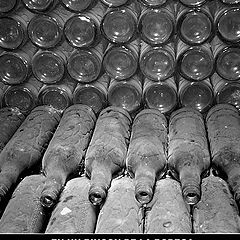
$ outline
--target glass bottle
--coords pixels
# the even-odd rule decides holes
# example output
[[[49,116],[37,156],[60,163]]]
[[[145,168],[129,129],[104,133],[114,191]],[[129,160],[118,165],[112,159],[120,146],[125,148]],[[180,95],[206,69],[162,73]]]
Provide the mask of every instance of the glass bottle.
[[[203,44],[199,46],[189,46],[179,39],[177,44],[176,51],[176,56],[178,67],[178,71],[182,77],[183,77],[188,80],[193,81],[201,81],[208,78],[213,74],[214,68],[214,62],[213,53],[212,53],[210,44],[208,43]]]
[[[240,4],[240,0],[219,0],[224,4],[225,4],[229,6],[232,6]]]
[[[172,112],[176,107],[178,103],[177,88],[174,77],[170,77],[164,81],[158,81],[160,82],[153,81],[147,78],[144,79],[143,94],[143,100],[145,108],[156,109],[160,111],[160,112],[164,114],[168,114]]]
[[[178,93],[181,106],[184,107],[190,107],[195,109],[202,113],[206,112],[210,109],[213,104],[214,97],[213,90],[210,80],[211,79],[207,79],[199,82],[192,82],[187,80],[183,78],[180,78],[179,85]]]
[[[61,112],[64,112],[71,104],[72,106],[73,96],[73,92],[76,86],[76,81],[67,76],[65,76],[62,80],[56,83],[52,84],[47,84],[43,85],[39,92],[39,96],[38,97],[39,101],[42,105],[46,105],[51,106]]]
[[[207,0],[180,0],[180,2],[184,5],[188,7],[199,7],[203,5],[209,1]]]
[[[109,7],[119,7],[125,5],[126,5],[131,1],[129,0],[100,0],[102,3]]]
[[[17,107],[22,113],[26,115],[38,105],[38,96],[42,83],[37,80],[36,78],[32,77],[28,78],[24,83],[11,86],[9,86],[6,90],[4,94],[4,101],[5,105],[12,108]]]
[[[206,135],[205,125],[203,117],[201,113],[194,109],[185,107],[179,109],[171,114],[170,118],[169,127],[168,161],[168,166],[171,174],[177,179],[181,182],[182,192],[184,200],[188,204],[196,204],[200,200],[201,196],[201,179],[205,176],[208,171],[210,167],[210,154],[208,148],[208,143]]]
[[[86,150],[91,138],[96,119],[95,115],[89,107],[81,104],[71,106],[64,112],[57,129],[47,148],[42,160],[42,172],[47,178],[41,193],[40,201],[43,206],[47,208],[51,208],[56,204],[61,191],[65,185],[69,176],[74,173],[79,167],[78,171],[82,172],[82,164]]]
[[[101,110],[107,106],[107,98],[108,88],[110,80],[110,77],[106,74],[104,74],[96,80],[90,83],[78,83],[78,84],[75,89],[73,95],[73,104],[82,104],[87,105],[92,108],[92,109],[97,116]]]
[[[166,151],[167,141],[167,121],[164,115],[155,109],[144,109],[136,115],[133,121],[131,132],[131,135],[126,161],[127,170],[131,177],[135,179],[135,197],[140,204],[146,204],[151,201],[153,196],[154,188],[156,180],[159,180],[165,173],[167,169],[167,155]]]
[[[131,118],[127,111],[121,108],[115,107],[110,106],[101,111],[96,123],[92,138],[88,147],[85,158],[85,175],[91,179],[91,183],[88,195],[90,201],[95,205],[102,205],[107,197],[107,193],[111,183],[112,178],[116,177],[123,173],[125,166],[125,162],[127,151],[127,147],[130,136],[130,130]]]
[[[123,44],[128,42],[132,40],[136,37],[137,27],[137,22],[140,12],[140,8],[138,4],[138,2],[134,2],[130,5],[124,6],[120,8],[109,8],[105,14],[101,22],[101,31],[105,38],[109,40],[110,42],[118,44]]]
[[[4,93],[6,89],[8,86],[1,82],[0,83],[0,110],[3,106],[3,99]]]
[[[117,80],[112,78],[109,85],[108,92],[108,102],[110,106],[120,107],[126,110],[131,114],[133,114],[137,112],[141,106],[142,102],[142,81],[139,75],[135,75],[129,79],[124,80],[120,81]]]
[[[175,68],[175,56],[174,47],[172,43],[162,46],[153,47],[142,41],[141,44],[141,50],[139,60],[140,69],[144,76],[154,81],[162,81],[170,77],[174,74]]]
[[[240,50],[238,46],[224,44],[218,37],[215,37],[212,42],[212,48],[213,54],[215,61],[216,71],[220,76],[228,81],[236,81],[240,79]]]
[[[139,39],[137,39],[132,42],[126,45],[122,45],[118,46],[119,45],[109,44],[109,45],[105,52],[103,60],[103,67],[104,69],[110,77],[120,80],[123,80],[129,78],[134,75],[137,70],[138,64],[138,57],[139,53],[140,43]]]
[[[0,14],[6,14],[14,10],[18,3],[18,0],[1,0],[0,3]]]
[[[65,8],[66,8],[70,11],[74,12],[75,13],[79,13],[87,11],[87,10],[92,8],[96,3],[98,1],[94,0],[61,0],[61,2]]]
[[[219,76],[216,72],[211,78],[211,81],[213,86],[215,98],[216,103],[219,104],[231,104],[235,106],[239,111],[240,109],[240,83],[238,82],[231,82],[227,81]]]
[[[42,13],[50,11],[54,9],[58,3],[58,0],[26,0],[22,0],[22,2],[27,9],[32,12],[37,13]]]
[[[149,8],[158,8],[162,6],[168,2],[170,0],[139,0],[141,3],[145,5]]]

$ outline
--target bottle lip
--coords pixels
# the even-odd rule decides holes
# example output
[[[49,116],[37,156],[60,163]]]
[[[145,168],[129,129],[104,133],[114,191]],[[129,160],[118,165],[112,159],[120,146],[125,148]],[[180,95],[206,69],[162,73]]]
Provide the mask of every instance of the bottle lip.
[[[0,16],[0,20],[2,20],[4,19],[9,22],[10,21],[12,22],[17,30],[18,34],[17,38],[15,38],[14,42],[10,45],[12,46],[7,46],[10,44],[8,43],[3,43],[5,42],[1,40],[0,42],[1,48],[8,50],[8,49],[13,50],[14,50],[20,47],[20,46],[23,42],[25,37],[25,32],[20,21],[17,20],[12,17],[6,16],[2,16],[1,18]]]
[[[223,11],[217,19],[215,25],[216,25],[215,29],[216,27],[218,37],[224,42],[228,43],[232,44],[231,43],[235,44],[240,42],[240,34],[238,38],[234,39],[232,39],[228,38],[228,34],[224,34],[223,30],[222,32],[221,29],[221,23],[228,14],[231,14],[238,11],[240,15],[240,8],[238,7],[232,7]]]
[[[103,4],[109,7],[119,7],[124,5],[127,4],[128,1],[131,1],[129,0],[100,0]]]
[[[180,2],[184,5],[188,7],[199,7],[203,5],[208,1],[206,0],[193,1],[189,0],[180,0]]]
[[[214,63],[214,59],[212,55],[208,54],[209,53],[200,47],[202,46],[194,46],[187,48],[179,57],[178,62],[177,60],[178,66],[178,71],[181,76],[186,79],[192,81],[200,81],[204,80],[208,78],[214,73],[215,69]],[[202,54],[202,56],[205,56],[205,61],[208,60],[208,64],[209,70],[201,76],[191,76],[184,71],[183,70],[182,68],[184,60],[190,55],[188,54],[193,54],[195,53]]]
[[[65,72],[65,67],[64,60],[56,53],[51,51],[45,50],[43,51],[38,52],[40,53],[36,53],[32,60],[32,69],[33,73],[37,80],[39,80],[39,81],[47,84],[59,82],[63,77]],[[57,63],[58,70],[56,74],[55,72],[55,75],[48,76],[50,75],[46,72],[42,73],[42,70],[45,71],[47,66],[46,63],[46,59],[44,60],[47,56],[48,60],[54,61],[54,66],[55,68]],[[51,73],[52,75],[52,70]],[[39,65],[40,63],[40,67]]]
[[[31,0],[22,0],[23,3],[26,8],[30,10],[39,11],[41,12],[46,10],[53,4],[54,0],[43,0],[45,1],[39,4],[38,2],[36,5],[36,2]]]
[[[23,57],[16,53],[12,52],[4,52],[4,53],[0,55],[0,62],[2,67],[0,69],[0,78],[3,83],[9,85],[13,85],[22,83],[26,80],[29,73],[29,67],[27,62]],[[5,61],[11,59],[11,58],[15,60],[19,66],[18,65],[18,69],[21,69],[22,73],[20,75],[19,73],[17,77],[6,76],[6,74],[2,72],[3,66],[3,62],[2,62],[5,57]]]
[[[199,112],[204,113],[212,106],[214,98],[214,94],[213,91],[209,85],[202,81],[200,82],[192,82],[183,87],[180,92],[179,95],[180,102],[183,107],[191,107],[196,109],[195,105],[194,107],[190,105],[184,105],[184,98],[187,91],[193,87],[201,86],[205,87],[205,91],[206,89],[210,94],[210,98],[207,100],[209,100],[201,109],[201,106],[197,109]]]
[[[137,25],[138,31],[140,34],[142,39],[146,42],[151,45],[165,44],[170,40],[173,35],[175,30],[174,23],[173,19],[170,16],[170,15],[160,9],[150,9],[147,11],[140,17]],[[165,22],[169,24],[167,25],[171,28],[170,29],[167,34],[166,33],[163,39],[163,37],[156,39],[157,38],[148,34],[150,33],[151,35],[151,30],[150,28],[150,32],[146,32],[149,30],[147,27],[145,27],[144,21],[148,21],[146,20],[149,16],[152,17],[153,15],[154,13],[156,18],[157,14],[159,19],[160,17],[160,15],[165,18]]]
[[[173,111],[178,104],[178,99],[177,92],[165,82],[154,82],[150,85],[145,89],[144,88],[143,98],[147,107],[152,108],[150,109],[155,109],[159,110],[162,114],[167,114]],[[171,104],[170,103],[167,107],[161,106],[163,107],[159,107],[149,101],[149,95],[151,98],[151,94],[150,91],[155,88],[155,89],[158,88],[158,89],[162,88],[164,89],[165,87],[165,91],[168,90],[168,91],[171,95],[173,98],[173,100]]]
[[[119,80],[123,80],[129,78],[135,74],[137,70],[138,64],[138,58],[131,49],[126,46],[118,46],[114,45],[109,48],[104,55],[103,60],[103,66],[105,70],[110,76]],[[116,59],[116,55],[119,55],[117,54],[125,55],[130,61],[132,66],[128,66],[124,68],[128,70],[124,72],[119,68],[119,66],[114,66],[112,63],[112,59]],[[110,67],[109,64],[109,63],[111,63]]]
[[[78,2],[82,3],[81,4],[75,3],[73,3],[77,1],[65,0],[60,0],[60,2],[64,8],[65,7],[68,10],[73,12],[76,13],[80,13],[88,10],[93,5],[94,1],[95,0],[84,0],[86,1],[79,0]],[[85,3],[84,5],[82,4]]]
[[[161,81],[165,80],[173,75],[175,70],[175,65],[176,65],[174,57],[168,50],[161,47],[152,47],[151,49],[144,53],[143,54],[140,59],[140,68],[144,76],[154,81]],[[164,54],[169,60],[170,66],[167,72],[159,74],[147,69],[147,66],[150,61],[155,54]]]
[[[30,21],[27,27],[27,29],[28,35],[32,43],[41,48],[51,48],[56,46],[60,41],[62,37],[62,29],[58,22],[53,18],[48,15],[42,14],[44,15],[38,15],[33,17]],[[44,25],[44,22],[48,22],[48,23],[52,24],[52,27],[55,27],[54,32],[55,32],[54,37],[53,39],[46,43],[45,41],[40,39],[36,36],[34,31],[39,28],[39,25]]]
[[[112,9],[104,15],[100,25],[100,30],[104,37],[109,41],[113,43],[127,43],[131,41],[135,35],[137,30],[137,24],[135,20],[128,9],[116,8],[117,9]],[[107,31],[109,21],[111,25],[114,19],[117,19],[117,15],[119,15],[119,18],[123,18],[121,19],[127,18],[128,25],[119,23],[119,25],[126,27],[128,27],[128,31],[129,30],[126,34],[126,32],[122,35],[117,35],[117,36],[109,31]],[[110,18],[110,22],[109,20]]]
[[[149,0],[151,1],[147,0],[140,0],[140,2],[141,2],[146,6],[153,8],[157,8],[162,6],[166,4],[167,2],[167,0]]]
[[[234,53],[239,52],[239,58],[240,56],[240,49],[238,47],[234,46],[226,46],[218,53],[215,59],[215,68],[218,75],[224,79],[226,79],[228,81],[235,81],[240,80],[240,73],[238,77],[232,77],[228,74],[224,74],[223,70],[222,72],[222,67],[218,67],[221,66],[221,62],[224,56],[225,56],[230,53]]]
[[[180,16],[180,17],[177,23],[177,29],[178,35],[181,40],[187,44],[191,46],[196,45],[201,45],[211,40],[214,36],[213,29],[214,31],[214,25],[212,17],[208,13],[203,10],[198,8],[196,10],[195,8],[189,10]],[[204,17],[206,21],[204,22],[208,22],[209,28],[209,32],[206,36],[202,37],[199,41],[193,41],[185,36],[184,37],[184,33],[182,31],[182,27],[185,21],[189,17],[191,17],[192,18],[194,14],[200,14]]]
[[[3,6],[0,5],[0,12],[3,13],[8,13],[12,11],[16,6],[17,4],[17,0],[6,0],[2,3],[4,4],[4,3],[7,5]]]
[[[70,58],[68,59],[67,68],[69,74],[72,78],[81,83],[84,82],[91,82],[97,79],[101,71],[102,64],[101,60],[93,51],[86,49],[79,49],[71,54]],[[85,71],[85,69],[84,68],[85,73],[83,73],[79,72],[79,67],[76,67],[78,68],[72,66],[75,62],[79,63],[86,60],[90,60],[93,68],[90,72],[90,70]],[[82,64],[83,66],[85,65],[83,64]]]
[[[95,21],[91,18],[90,17],[83,14],[78,14],[69,18],[64,25],[63,33],[69,44],[76,48],[79,48],[88,47],[93,44],[94,41],[98,33],[98,27]],[[92,36],[87,41],[85,40],[81,42],[82,41],[77,39],[79,38],[73,39],[71,32],[71,28],[74,24],[74,20],[76,24],[76,21],[83,21],[88,24],[88,28],[91,29],[91,34]]]

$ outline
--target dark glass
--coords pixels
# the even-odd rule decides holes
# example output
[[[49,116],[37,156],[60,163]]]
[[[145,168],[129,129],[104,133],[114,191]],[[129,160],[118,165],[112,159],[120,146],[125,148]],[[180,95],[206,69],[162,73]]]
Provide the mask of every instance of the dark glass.
[[[221,14],[217,20],[216,24],[217,32],[220,38],[224,41],[231,43],[239,43],[240,41],[240,8],[231,8],[227,9]]]
[[[61,0],[62,4],[68,9],[71,11],[76,12],[83,12],[93,5],[96,1],[97,0]]]
[[[101,2],[109,7],[119,7],[124,5],[128,3],[130,0],[100,0]]]
[[[160,7],[165,4],[168,0],[140,0],[140,2],[141,2],[145,5],[150,8],[156,8]]]
[[[138,40],[137,40],[134,41],[124,46],[122,46],[110,45],[108,49],[106,50],[103,61],[103,66],[106,72],[112,77],[121,80],[129,78],[134,75],[137,69],[138,65],[139,42]]]
[[[45,12],[52,9],[57,3],[59,1],[53,0],[22,0],[22,1],[26,8],[27,8],[31,11],[36,12]]]
[[[141,106],[142,94],[142,85],[141,80],[139,76],[136,75],[131,78],[123,81],[118,81],[115,79],[111,79],[111,81],[108,90],[108,101],[109,105],[117,107],[120,107],[126,110],[131,114],[135,113],[140,107]]]
[[[206,0],[180,0],[181,3],[189,7],[198,7],[206,3],[208,1]]]
[[[146,108],[156,109],[160,111],[161,113],[168,114],[172,112],[178,104],[177,87],[173,77],[163,81],[159,82],[148,80],[150,79],[145,78],[144,83],[143,91],[143,95],[144,103]]]
[[[0,3],[0,13],[7,13],[13,10],[14,10],[14,9],[18,2],[18,0],[1,0]]]
[[[204,113],[208,111],[212,105],[214,99],[213,90],[209,79],[198,82],[191,82],[182,78],[179,83],[179,91],[178,91],[180,102],[183,108],[184,107],[190,107],[197,110],[202,113]]]
[[[87,105],[92,108],[95,113],[96,114],[100,114],[99,113],[107,104],[107,98],[108,86],[110,81],[110,77],[106,74],[105,74],[101,76],[101,77],[94,81],[90,83],[82,84],[84,83],[79,83],[76,87],[73,94],[73,103],[76,104],[82,104]]]
[[[175,55],[173,46],[171,44],[163,46],[164,47],[152,47],[148,44],[142,43],[141,47],[140,60],[139,58],[140,64],[140,68],[143,74],[148,78],[155,81],[161,81],[166,79],[172,76],[174,72],[175,68]]]
[[[239,4],[240,4],[240,0],[220,0],[222,3],[232,6],[236,4],[236,5]]]
[[[39,50],[34,56],[32,60],[32,70],[35,77],[40,81],[47,84],[55,83],[59,81],[63,78],[65,70],[65,58],[64,54],[61,54],[57,52],[51,51],[45,51]]]

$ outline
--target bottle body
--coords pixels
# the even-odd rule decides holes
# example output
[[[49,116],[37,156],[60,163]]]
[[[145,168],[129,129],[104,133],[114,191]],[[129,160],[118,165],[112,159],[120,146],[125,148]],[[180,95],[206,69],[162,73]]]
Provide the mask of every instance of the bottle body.
[[[61,2],[65,8],[66,8],[70,11],[77,13],[83,12],[87,10],[92,8],[94,5],[96,1],[94,0],[61,0]]]
[[[203,5],[209,1],[207,0],[180,0],[180,2],[184,5],[188,7],[199,7]]]
[[[141,3],[145,5],[149,8],[158,8],[162,6],[167,3],[168,0],[140,0]]]
[[[34,13],[42,13],[53,10],[56,6],[58,3],[58,1],[56,0],[41,0],[37,1],[33,0],[24,0],[22,1],[25,7],[30,11]]]
[[[109,7],[116,8],[122,6],[127,5],[130,0],[100,0],[102,3]]]

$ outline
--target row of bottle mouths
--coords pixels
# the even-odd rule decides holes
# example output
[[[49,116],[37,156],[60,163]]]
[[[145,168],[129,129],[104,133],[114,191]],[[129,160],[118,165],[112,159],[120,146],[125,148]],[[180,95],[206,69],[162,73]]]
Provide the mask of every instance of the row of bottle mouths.
[[[141,38],[147,43],[154,46],[165,44],[172,40],[176,35],[185,43],[191,45],[199,45],[211,40],[216,34],[223,41],[229,44],[238,44],[240,41],[239,29],[240,13],[240,7],[227,7],[218,1],[210,1],[199,8],[188,8],[177,1],[170,0],[163,7],[156,9],[148,8],[136,1],[131,1],[131,4],[120,8],[106,8],[100,1],[91,9],[83,13],[78,14],[68,11],[61,5],[47,14],[36,14],[29,11],[25,8],[20,8],[17,12],[0,17],[0,47],[10,50],[16,49],[22,46],[29,39],[38,47],[46,49],[53,48],[59,44],[65,38],[71,45],[76,48],[85,48],[94,46],[103,35],[108,41],[117,44],[125,44],[137,38]]]
[[[140,110],[144,108],[158,109],[159,111],[167,116],[174,110],[180,107],[190,107],[195,109],[204,114],[214,105],[220,103],[227,103],[233,105],[239,110],[240,108],[240,82],[228,82],[223,79],[216,73],[209,79],[199,82],[191,82],[181,77],[172,77],[162,82],[156,82],[143,77],[141,74],[136,74],[131,78],[123,81],[119,81],[112,79],[105,73],[95,81],[91,83],[78,83],[67,76],[59,83],[47,85],[40,82],[32,76],[25,83],[11,86],[0,84],[0,96],[2,107],[17,107],[22,113],[27,114],[38,105],[49,105],[62,112],[68,107],[73,104],[81,104],[88,105],[97,114],[108,105],[113,106],[120,107],[126,110],[133,116]]]

